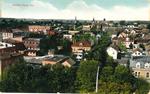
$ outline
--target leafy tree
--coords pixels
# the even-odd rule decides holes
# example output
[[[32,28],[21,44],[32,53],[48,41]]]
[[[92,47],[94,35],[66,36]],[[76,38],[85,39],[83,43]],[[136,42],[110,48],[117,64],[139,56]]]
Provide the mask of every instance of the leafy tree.
[[[106,62],[106,59],[108,55],[107,54],[106,50],[110,43],[110,39],[107,33],[103,35],[101,39],[99,39],[97,43],[93,46],[91,51],[89,55],[89,58],[92,59],[99,61],[103,64],[107,63]]]
[[[126,21],[120,21],[119,24],[123,26],[126,25]]]
[[[124,52],[127,52],[127,50],[124,44],[120,42],[118,46],[119,46],[120,50]]]
[[[148,24],[147,27],[147,29],[150,29],[150,24]]]
[[[74,92],[74,85],[76,74],[76,69],[74,68],[66,68],[61,65],[57,64],[53,66],[47,65],[48,66],[37,67],[31,66],[24,62],[20,62],[13,65],[6,71],[5,77],[0,83],[0,90],[3,92],[46,92],[44,93],[48,92],[52,93],[61,92]]]
[[[58,54],[69,55],[71,55],[71,44],[72,44],[69,40],[65,39],[61,39],[58,44],[61,46],[63,46],[63,49],[59,51],[58,50]]]
[[[150,84],[149,83],[142,79],[135,79],[136,89],[135,93],[138,94],[148,94],[148,93],[150,89]]]
[[[82,41],[93,40],[94,38],[89,34],[79,34],[75,36],[72,38],[76,41]]]
[[[47,54],[48,50],[53,49],[57,50],[57,40],[56,36],[47,36],[49,37],[42,38],[40,42],[40,46],[39,44],[40,48],[40,50],[39,54],[42,55],[43,55]]]
[[[82,61],[80,64],[79,68],[77,72],[77,77],[76,84],[78,88],[76,89],[80,91],[77,92],[93,92],[95,90],[96,76],[98,66],[98,62],[93,60],[88,60],[90,61]]]

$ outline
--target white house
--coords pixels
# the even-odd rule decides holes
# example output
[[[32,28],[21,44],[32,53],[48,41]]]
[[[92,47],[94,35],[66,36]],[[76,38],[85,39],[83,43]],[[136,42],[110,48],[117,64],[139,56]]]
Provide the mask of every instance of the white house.
[[[72,35],[70,34],[64,34],[63,37],[64,39],[68,39],[68,40],[72,41]]]
[[[107,48],[107,52],[109,56],[110,56],[114,59],[117,59],[118,55],[118,53],[119,49],[116,47],[111,47],[111,46]]]

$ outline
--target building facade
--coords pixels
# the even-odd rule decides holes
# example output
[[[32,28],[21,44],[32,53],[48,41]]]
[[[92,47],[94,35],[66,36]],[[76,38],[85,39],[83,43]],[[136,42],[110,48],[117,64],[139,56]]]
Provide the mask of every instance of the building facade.
[[[72,52],[75,54],[79,54],[84,52],[85,51],[90,51],[91,49],[91,45],[92,47],[91,42],[87,41],[81,41],[73,43],[72,47],[71,45],[72,49]]]

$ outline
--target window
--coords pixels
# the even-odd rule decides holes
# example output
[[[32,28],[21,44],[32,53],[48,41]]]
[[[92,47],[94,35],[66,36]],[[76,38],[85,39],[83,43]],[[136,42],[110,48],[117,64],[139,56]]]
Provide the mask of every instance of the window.
[[[140,76],[140,72],[138,72],[138,78]]]
[[[136,68],[140,68],[140,63],[139,61],[136,65]]]
[[[137,72],[135,72],[135,76],[137,76]]]
[[[146,78],[149,78],[149,73],[147,71],[146,76]]]
[[[137,54],[140,55],[140,53]]]
[[[149,63],[146,63],[145,66],[145,68],[149,68]]]

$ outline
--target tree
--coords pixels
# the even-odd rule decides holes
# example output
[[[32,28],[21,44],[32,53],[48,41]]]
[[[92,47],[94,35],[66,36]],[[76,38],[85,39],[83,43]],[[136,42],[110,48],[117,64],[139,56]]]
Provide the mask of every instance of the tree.
[[[126,21],[123,21],[123,20],[118,23],[122,26],[126,25]]]
[[[142,79],[135,79],[136,89],[135,93],[138,94],[148,94],[148,93],[150,89],[150,84],[149,83]]]
[[[93,59],[98,61],[102,63],[103,64],[107,63],[106,62],[106,59],[108,55],[107,54],[106,50],[110,43],[110,38],[106,32],[98,41],[92,48],[92,49],[89,54],[90,59]]]
[[[39,92],[46,93],[51,92],[49,93],[64,92],[74,92],[74,84],[76,76],[76,69],[74,68],[66,68],[59,64],[57,64],[53,66],[49,65],[40,67],[35,67],[24,62],[19,62],[21,63],[17,63],[8,68],[8,69],[4,78],[0,83],[0,90],[3,92]]]
[[[77,87],[77,92],[93,92],[95,90],[96,76],[98,64],[98,62],[93,60],[88,60],[90,61],[82,61],[80,64],[79,68],[77,72],[77,77],[76,84],[78,88]]]
[[[119,46],[120,50],[124,52],[127,52],[127,50],[124,44],[120,42],[118,46]]]
[[[147,27],[147,29],[150,29],[150,24],[148,24]]]
[[[40,53],[39,51],[40,55],[44,55],[47,54],[48,50],[53,49],[57,50],[57,44],[58,42],[56,36],[48,36],[46,37],[41,39],[40,43],[39,47],[40,45]]]
[[[58,54],[61,54],[70,56],[71,54],[71,44],[72,44],[69,40],[65,39],[61,39],[58,44],[63,47],[63,49],[59,51],[58,50]]]

